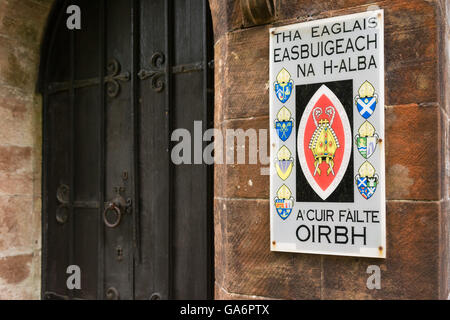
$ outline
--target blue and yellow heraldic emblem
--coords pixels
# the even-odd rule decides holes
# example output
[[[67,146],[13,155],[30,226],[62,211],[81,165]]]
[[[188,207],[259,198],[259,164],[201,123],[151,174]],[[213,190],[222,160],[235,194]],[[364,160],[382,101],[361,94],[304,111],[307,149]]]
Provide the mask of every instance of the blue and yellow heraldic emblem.
[[[294,199],[291,192],[287,186],[283,185],[278,191],[277,193],[277,197],[275,199],[275,204],[276,210],[281,219],[286,220],[290,215],[293,209],[294,205]]]
[[[293,87],[293,81],[291,78],[291,76],[288,71],[284,68],[283,68],[279,73],[276,78],[275,87],[275,92],[278,99],[283,103],[285,103],[290,97],[292,93]]]
[[[294,123],[293,119],[291,117],[291,113],[287,108],[283,106],[280,110],[277,115],[277,119],[275,122],[275,127],[278,135],[280,139],[284,142],[289,138],[291,134],[293,129]]]
[[[359,173],[356,177],[356,182],[358,190],[362,196],[366,199],[370,199],[374,194],[376,190],[378,184],[379,178],[375,171],[374,167],[370,163],[366,161],[361,166],[359,169]]]
[[[376,108],[378,97],[375,93],[375,90],[371,83],[365,81],[361,86],[358,92],[359,95],[355,97],[355,102],[358,110],[361,115],[364,119],[368,119],[374,112]]]

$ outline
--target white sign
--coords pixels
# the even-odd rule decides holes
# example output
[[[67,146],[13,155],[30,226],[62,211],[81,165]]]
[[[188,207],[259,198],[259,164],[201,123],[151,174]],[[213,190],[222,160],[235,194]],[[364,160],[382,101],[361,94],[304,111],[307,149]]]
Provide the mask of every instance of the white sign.
[[[384,27],[383,9],[280,27],[270,29],[270,71],[271,191],[270,202],[271,228],[271,251],[277,251],[386,258],[384,119]]]

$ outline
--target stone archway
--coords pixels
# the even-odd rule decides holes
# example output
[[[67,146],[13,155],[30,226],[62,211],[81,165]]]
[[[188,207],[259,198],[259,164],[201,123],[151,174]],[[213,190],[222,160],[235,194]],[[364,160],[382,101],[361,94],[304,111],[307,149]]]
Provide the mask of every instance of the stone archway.
[[[54,0],[35,1],[31,0],[8,0],[0,2],[0,202],[0,299],[40,299],[40,287],[41,209],[41,97],[36,92],[36,88],[40,59],[40,48],[49,13]]]

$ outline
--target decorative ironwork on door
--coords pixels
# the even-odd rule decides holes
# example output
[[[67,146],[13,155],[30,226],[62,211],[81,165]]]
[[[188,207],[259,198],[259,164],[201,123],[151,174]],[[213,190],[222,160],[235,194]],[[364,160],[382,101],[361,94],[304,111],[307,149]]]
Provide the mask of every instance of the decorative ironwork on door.
[[[165,77],[166,72],[163,68],[165,61],[165,56],[162,52],[157,52],[152,55],[150,61],[150,65],[149,69],[141,69],[138,74],[139,78],[142,80],[151,79],[151,88],[157,92],[163,92],[165,83],[163,77]]]

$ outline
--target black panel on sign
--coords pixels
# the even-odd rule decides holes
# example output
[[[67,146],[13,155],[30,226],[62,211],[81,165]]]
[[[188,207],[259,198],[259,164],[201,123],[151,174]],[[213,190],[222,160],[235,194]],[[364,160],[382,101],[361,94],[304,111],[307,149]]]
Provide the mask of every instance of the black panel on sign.
[[[354,166],[353,159],[353,149],[352,147],[349,163],[343,178],[339,185],[334,191],[326,200],[322,200],[311,187],[302,170],[297,156],[296,184],[297,186],[296,199],[297,202],[354,202],[354,183],[353,170]],[[313,96],[322,85],[325,85],[335,94],[342,104],[349,119],[350,127],[352,127],[353,121],[353,80],[340,81],[301,85],[296,86],[296,127],[298,133],[299,124],[306,107]],[[353,129],[350,137],[353,139]]]

